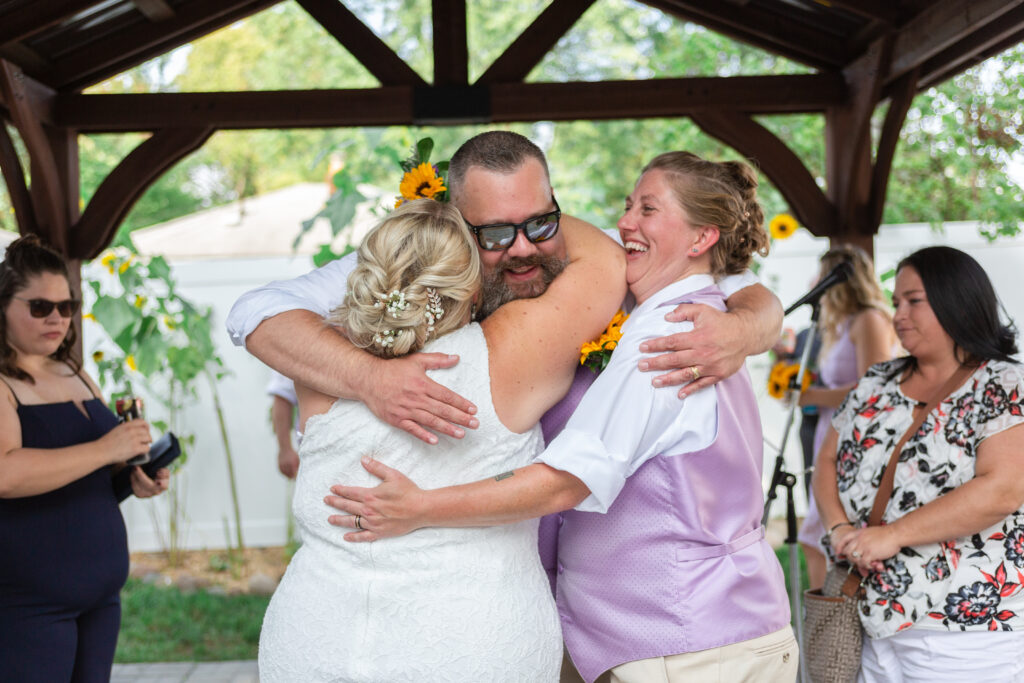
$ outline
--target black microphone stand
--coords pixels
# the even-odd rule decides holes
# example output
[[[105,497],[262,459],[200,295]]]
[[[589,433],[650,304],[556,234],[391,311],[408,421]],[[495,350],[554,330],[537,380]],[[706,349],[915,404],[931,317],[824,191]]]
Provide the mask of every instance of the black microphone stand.
[[[799,363],[799,369],[791,389],[795,389],[796,395],[790,406],[783,431],[772,477],[765,503],[762,524],[767,524],[772,503],[778,496],[779,486],[786,488],[786,523],[787,533],[785,542],[788,547],[789,569],[789,591],[791,612],[795,629],[795,635],[802,654],[804,650],[802,600],[802,584],[798,548],[796,517],[793,492],[798,480],[797,476],[785,470],[784,455],[789,435],[797,413],[800,409],[799,400],[807,370],[811,349],[814,344],[820,312],[820,297],[812,302],[811,324],[807,334]],[[801,663],[799,670],[799,680],[803,683],[808,681],[806,669]],[[812,467],[800,472],[805,477],[813,471]]]

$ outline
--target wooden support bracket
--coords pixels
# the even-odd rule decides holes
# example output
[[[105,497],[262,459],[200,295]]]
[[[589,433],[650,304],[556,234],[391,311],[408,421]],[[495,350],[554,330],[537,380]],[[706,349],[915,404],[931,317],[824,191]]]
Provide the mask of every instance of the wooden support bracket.
[[[133,150],[106,178],[99,187],[72,231],[71,256],[85,260],[95,258],[112,242],[118,227],[130,209],[147,188],[176,163],[193,151],[201,147],[214,131],[212,127],[162,128]]]

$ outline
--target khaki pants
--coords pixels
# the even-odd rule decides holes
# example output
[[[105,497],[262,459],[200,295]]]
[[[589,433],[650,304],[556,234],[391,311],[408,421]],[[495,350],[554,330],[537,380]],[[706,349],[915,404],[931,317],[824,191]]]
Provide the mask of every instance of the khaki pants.
[[[738,683],[742,682],[787,683],[796,681],[798,666],[798,647],[791,627],[787,627],[772,634],[730,645],[701,651],[635,661],[618,666],[600,676],[595,683]],[[578,675],[567,654],[564,658],[560,683],[581,683],[583,679]]]

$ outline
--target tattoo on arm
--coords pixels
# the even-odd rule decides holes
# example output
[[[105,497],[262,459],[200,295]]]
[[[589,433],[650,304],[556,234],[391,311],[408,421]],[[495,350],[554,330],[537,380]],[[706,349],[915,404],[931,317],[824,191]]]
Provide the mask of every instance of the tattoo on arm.
[[[498,475],[494,477],[496,481],[500,481],[511,477],[514,475],[514,471],[509,471]]]

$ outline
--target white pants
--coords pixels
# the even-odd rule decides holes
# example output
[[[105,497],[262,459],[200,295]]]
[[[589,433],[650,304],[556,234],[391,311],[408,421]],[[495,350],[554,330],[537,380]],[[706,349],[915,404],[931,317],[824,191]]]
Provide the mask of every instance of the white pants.
[[[959,683],[1024,683],[1024,632],[942,632],[911,629],[883,639],[864,638],[862,661],[858,683],[937,683],[943,681],[955,681]]]

